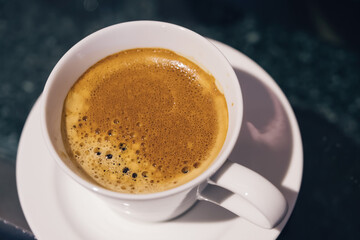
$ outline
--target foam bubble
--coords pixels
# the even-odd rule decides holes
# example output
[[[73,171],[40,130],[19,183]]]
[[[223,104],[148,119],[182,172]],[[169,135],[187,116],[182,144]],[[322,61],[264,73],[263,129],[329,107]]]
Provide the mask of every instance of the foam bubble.
[[[189,172],[189,168],[186,166],[182,168],[181,172],[184,173],[188,173]]]

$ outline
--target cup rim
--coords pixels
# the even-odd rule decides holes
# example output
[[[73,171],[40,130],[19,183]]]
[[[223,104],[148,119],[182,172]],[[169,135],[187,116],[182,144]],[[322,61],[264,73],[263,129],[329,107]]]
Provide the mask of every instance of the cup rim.
[[[41,113],[40,120],[43,138],[51,155],[66,174],[82,185],[84,187],[104,196],[117,199],[132,200],[148,200],[164,198],[187,190],[199,185],[210,178],[224,163],[227,159],[234,147],[238,138],[243,118],[243,100],[240,85],[236,75],[230,63],[221,51],[212,43],[208,39],[193,31],[184,27],[175,24],[159,21],[142,20],[138,21],[132,21],[119,23],[101,29],[90,34],[78,42],[65,53],[57,63],[51,72],[46,82],[41,99]],[[101,34],[109,32],[116,28],[122,27],[126,25],[137,25],[140,24],[146,24],[150,26],[158,25],[158,27],[171,28],[176,28],[181,31],[184,31],[191,34],[210,49],[221,59],[231,76],[232,86],[236,88],[234,90],[236,93],[236,106],[242,108],[236,112],[236,118],[240,120],[235,123],[232,135],[227,145],[222,147],[223,153],[217,157],[209,167],[198,176],[191,180],[179,186],[161,192],[141,194],[123,193],[113,191],[87,181],[72,171],[63,161],[58,155],[53,144],[52,144],[48,127],[47,122],[46,110],[48,101],[46,100],[50,97],[49,90],[56,76],[72,53],[83,44]],[[229,133],[229,128],[227,133]]]

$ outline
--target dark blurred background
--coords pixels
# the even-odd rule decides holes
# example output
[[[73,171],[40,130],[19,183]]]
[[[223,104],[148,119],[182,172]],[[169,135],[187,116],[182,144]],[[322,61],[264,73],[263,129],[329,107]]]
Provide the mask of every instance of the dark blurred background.
[[[147,19],[165,21],[185,26],[205,36],[225,43],[239,50],[254,60],[272,76],[288,98],[294,110],[299,123],[304,145],[304,170],[303,181],[297,204],[288,223],[278,239],[360,239],[360,137],[360,4],[359,0],[330,1],[322,0],[287,1],[243,0],[138,0],[109,1],[97,0],[50,0],[8,1],[0,0],[0,239],[33,239],[24,219],[18,202],[15,181],[15,167],[17,146],[23,125],[32,106],[40,94],[47,78],[55,64],[68,49],[88,34],[107,26],[126,21]]]

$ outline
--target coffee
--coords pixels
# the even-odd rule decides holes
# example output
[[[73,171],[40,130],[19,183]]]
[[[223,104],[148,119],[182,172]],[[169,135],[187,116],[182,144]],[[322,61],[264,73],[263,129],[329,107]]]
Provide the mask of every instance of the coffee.
[[[88,175],[98,184],[110,190],[126,193],[152,193],[167,190],[183,184],[195,178],[208,168],[220,151],[225,139],[228,126],[228,112],[225,97],[217,87],[214,77],[191,61],[169,50],[157,48],[140,48],[123,51],[109,56],[101,60],[87,70],[70,89],[63,106],[62,129],[63,138],[69,157]]]

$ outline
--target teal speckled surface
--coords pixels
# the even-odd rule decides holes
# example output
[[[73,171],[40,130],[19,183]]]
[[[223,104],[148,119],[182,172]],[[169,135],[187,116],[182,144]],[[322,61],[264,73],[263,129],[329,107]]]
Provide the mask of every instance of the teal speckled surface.
[[[52,0],[10,1],[0,0],[0,161],[15,167],[17,145],[23,125],[32,106],[40,94],[51,70],[64,53],[73,45],[87,35],[101,28],[124,21],[148,19],[165,21],[185,26],[205,36],[225,43],[246,54],[261,66],[274,78],[290,101],[299,122],[304,144],[304,175],[302,188],[294,212],[279,239],[360,239],[360,222],[357,217],[360,213],[360,57],[356,44],[345,35],[336,34],[331,29],[331,20],[326,25],[318,15],[323,16],[321,5],[312,8],[308,1],[302,2],[296,1],[291,6],[283,1],[276,1],[271,4],[261,1],[182,1],[148,0],[132,1],[99,1],[95,0],[59,1]],[[9,190],[0,188],[0,195],[6,194]],[[359,33],[358,26],[354,31],[354,39]],[[13,174],[9,174],[9,181],[14,182]]]

